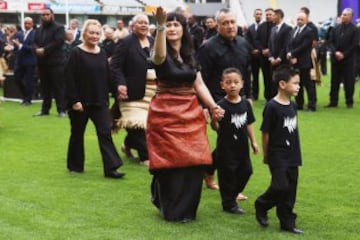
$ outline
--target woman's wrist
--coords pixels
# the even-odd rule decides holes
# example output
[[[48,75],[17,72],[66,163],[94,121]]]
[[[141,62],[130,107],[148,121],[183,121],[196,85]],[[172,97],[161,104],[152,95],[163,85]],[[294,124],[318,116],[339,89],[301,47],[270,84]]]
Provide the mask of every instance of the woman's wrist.
[[[215,110],[220,108],[220,106],[219,105],[215,105],[210,108],[210,113],[213,113]]]
[[[158,24],[157,27],[157,31],[161,32],[165,30],[166,28],[166,26],[162,24]]]

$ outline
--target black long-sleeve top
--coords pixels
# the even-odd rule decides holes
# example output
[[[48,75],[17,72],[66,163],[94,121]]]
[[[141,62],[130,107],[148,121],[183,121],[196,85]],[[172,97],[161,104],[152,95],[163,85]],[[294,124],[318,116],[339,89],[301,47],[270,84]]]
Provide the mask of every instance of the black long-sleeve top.
[[[83,50],[79,47],[75,47],[71,52],[69,59],[65,68],[66,86],[66,93],[69,109],[75,102],[81,102],[85,106],[109,106],[109,91],[114,88],[116,84],[111,85],[111,81],[109,67],[105,51],[102,48],[99,53],[90,53]]]
[[[201,68],[201,72],[203,79],[215,101],[218,101],[224,97],[225,93],[220,84],[222,73],[226,68],[233,67],[238,68],[242,74],[244,82],[244,93],[247,98],[252,98],[251,91],[251,86],[250,79],[248,75],[248,71],[251,55],[251,46],[243,37],[237,36],[234,40],[230,42],[226,40],[218,34],[217,34],[202,45],[199,50],[198,54],[198,58]]]
[[[65,58],[64,53],[62,49],[65,39],[65,31],[63,26],[55,22],[50,23],[45,25],[42,25],[36,30],[34,38],[34,48],[45,48],[44,56],[38,58],[38,65],[57,65],[64,64]]]
[[[359,42],[359,31],[353,23],[346,24],[343,23],[338,25],[331,31],[329,49],[331,51],[332,61],[336,61],[334,55],[336,51],[341,51],[344,55],[344,59],[341,61],[353,60],[356,52],[355,49],[357,46]]]

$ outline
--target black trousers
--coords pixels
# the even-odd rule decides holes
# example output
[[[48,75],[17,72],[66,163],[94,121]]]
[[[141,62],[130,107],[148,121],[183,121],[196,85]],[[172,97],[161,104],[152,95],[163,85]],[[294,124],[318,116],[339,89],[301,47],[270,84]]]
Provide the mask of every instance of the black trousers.
[[[255,100],[257,100],[259,95],[259,72],[261,64],[260,59],[259,57],[252,57],[251,62],[251,66],[252,84],[252,94]]]
[[[194,220],[196,218],[197,210],[200,201],[201,195],[204,170],[202,166],[160,170],[155,173],[151,185],[152,202],[160,211],[165,220],[172,221]]]
[[[144,161],[149,159],[147,147],[145,130],[143,129],[126,129],[128,134],[127,135],[124,142],[127,147],[137,150],[140,161]]]
[[[316,93],[316,85],[315,81],[312,81],[310,77],[310,68],[301,68],[303,69],[299,69],[300,81],[300,89],[298,94],[295,98],[297,105],[298,109],[302,109],[304,105],[304,88],[306,89],[308,101],[308,109],[312,110],[316,110],[316,104],[317,100]]]
[[[297,215],[293,211],[296,199],[297,186],[298,180],[298,167],[294,167],[290,168],[280,168],[270,169],[271,175],[272,176],[271,183],[266,192],[258,197],[255,203],[256,208],[262,211],[267,211],[276,205],[276,210],[277,216],[280,221],[280,226],[285,229],[291,229],[295,227],[295,222]]]
[[[67,168],[71,171],[83,172],[84,168],[85,155],[84,148],[84,134],[88,120],[91,119],[95,126],[102,158],[104,170],[105,174],[116,169],[122,165],[122,161],[113,143],[111,132],[111,123],[110,112],[106,106],[91,106],[85,108],[84,112],[82,112],[71,110],[68,113],[70,120],[71,128],[71,132],[68,149],[67,158]]]
[[[320,63],[320,67],[322,75],[326,75],[327,73],[327,47],[325,46],[320,46],[318,50],[318,59]]]
[[[344,85],[345,95],[346,105],[353,105],[353,99],[355,84],[355,63],[353,59],[348,59],[350,60],[339,62],[333,62],[331,66],[331,81],[330,100],[330,104],[334,105],[338,105],[339,91],[340,84],[342,81]]]
[[[32,98],[34,90],[35,80],[34,73],[35,75],[35,65],[31,65],[27,66],[17,66],[14,73],[14,78],[17,85],[23,97],[23,102],[31,103]]]
[[[272,74],[271,65],[267,57],[263,56],[261,58],[261,68],[263,76],[264,86],[264,96],[267,101],[269,101],[274,95],[273,83],[272,78]]]
[[[65,105],[66,107],[65,98],[65,92],[64,73],[64,69],[63,65],[51,66],[46,66],[42,65],[38,67],[42,94],[43,100],[41,112],[45,113],[49,113],[51,106],[53,96],[55,99],[58,113],[65,111]]]
[[[233,164],[226,165],[224,164],[218,164],[218,180],[220,189],[220,193],[222,201],[222,206],[224,210],[229,210],[233,208],[238,206],[236,200],[237,195],[242,192],[247,184],[252,173],[252,166],[250,160],[244,160],[235,165]],[[219,162],[223,160],[225,161],[225,159],[220,159]]]

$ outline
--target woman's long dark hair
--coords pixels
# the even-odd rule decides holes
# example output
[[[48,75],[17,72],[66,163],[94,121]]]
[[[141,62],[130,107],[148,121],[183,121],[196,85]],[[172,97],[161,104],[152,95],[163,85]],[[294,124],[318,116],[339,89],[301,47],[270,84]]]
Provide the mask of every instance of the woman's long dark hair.
[[[171,12],[167,14],[167,18],[166,21],[177,21],[182,25],[183,31],[183,35],[181,39],[181,42],[180,55],[183,60],[184,63],[194,68],[197,68],[197,64],[194,58],[194,54],[193,43],[191,36],[188,30],[187,25],[186,18],[181,13],[175,12]],[[169,54],[176,64],[180,65],[183,64],[179,62],[177,58],[178,57],[176,52],[171,45],[167,42],[167,46],[168,52]]]

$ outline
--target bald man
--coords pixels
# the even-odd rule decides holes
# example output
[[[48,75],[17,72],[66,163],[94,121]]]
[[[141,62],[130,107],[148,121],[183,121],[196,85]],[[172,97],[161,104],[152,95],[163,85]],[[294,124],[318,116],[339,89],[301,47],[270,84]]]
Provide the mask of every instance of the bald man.
[[[315,81],[312,81],[310,77],[310,70],[312,67],[311,53],[313,41],[314,40],[313,33],[313,29],[307,25],[307,16],[304,12],[300,12],[297,17],[297,25],[290,34],[290,38],[289,43],[287,49],[287,58],[292,66],[293,66],[299,70],[300,80],[300,89],[298,94],[295,99],[296,99],[297,106],[298,110],[302,110],[304,105],[304,88],[306,89],[308,98],[308,105],[307,110],[312,112],[316,111],[316,88]]]
[[[35,31],[33,28],[33,19],[27,16],[24,20],[24,28],[25,32],[21,39],[14,39],[13,41],[16,51],[17,49],[16,60],[17,64],[15,65],[14,76],[15,81],[22,95],[22,105],[27,106],[31,105],[35,82],[34,75],[36,64],[36,57],[32,50],[32,46],[33,44]]]
[[[329,48],[331,52],[331,79],[330,102],[326,107],[333,108],[338,106],[339,85],[342,81],[344,85],[346,104],[347,108],[352,108],[354,103],[353,99],[355,83],[355,62],[356,52],[355,50],[359,41],[359,33],[357,27],[352,23],[353,11],[350,7],[343,10],[341,17],[341,23],[332,30],[329,43]]]

